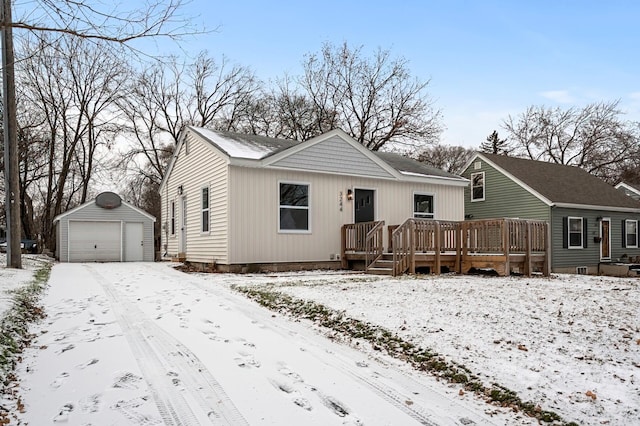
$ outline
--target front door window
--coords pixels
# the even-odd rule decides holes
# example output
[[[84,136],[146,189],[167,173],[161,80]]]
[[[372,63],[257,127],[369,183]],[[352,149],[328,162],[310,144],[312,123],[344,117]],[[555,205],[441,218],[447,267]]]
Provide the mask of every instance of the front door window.
[[[374,196],[374,190],[355,189],[354,205],[355,211],[355,223],[375,221]]]

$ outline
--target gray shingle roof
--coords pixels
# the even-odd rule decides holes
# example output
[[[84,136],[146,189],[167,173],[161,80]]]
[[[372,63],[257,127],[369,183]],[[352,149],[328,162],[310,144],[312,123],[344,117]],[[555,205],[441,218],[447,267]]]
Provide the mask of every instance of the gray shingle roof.
[[[552,202],[559,203],[630,208],[640,208],[640,203],[627,196],[599,178],[578,167],[493,154],[483,154],[486,158]]]
[[[460,179],[460,176],[442,170],[404,156],[392,153],[382,152],[372,152],[377,156],[399,172],[405,172],[423,175]]]
[[[231,157],[261,160],[288,149],[301,143],[293,140],[279,139],[261,136],[220,131],[192,126],[190,128],[219,149]],[[462,179],[460,176],[435,168],[407,157],[392,153],[372,152],[378,157],[400,173],[458,179]]]

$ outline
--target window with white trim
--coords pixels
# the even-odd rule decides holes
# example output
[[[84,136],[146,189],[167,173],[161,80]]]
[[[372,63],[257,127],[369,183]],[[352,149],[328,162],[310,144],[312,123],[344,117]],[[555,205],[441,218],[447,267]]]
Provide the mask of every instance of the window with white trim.
[[[583,217],[568,217],[567,226],[568,226],[568,230],[567,234],[568,238],[568,248],[583,248],[583,234],[584,236],[583,227]]]
[[[279,182],[279,231],[284,232],[310,232],[310,222],[309,217],[310,213],[309,206],[309,185],[305,184],[284,182]]]
[[[625,238],[626,246],[624,247],[631,248],[638,248],[638,239],[637,232],[638,220],[625,220]]]
[[[471,201],[481,201],[485,200],[485,172],[477,172],[471,174]]]
[[[418,193],[414,193],[413,208],[413,214],[414,218],[434,219],[434,197],[432,194]]]
[[[176,227],[176,205],[174,200],[172,200],[170,204],[170,235],[175,235]]]
[[[209,233],[210,229],[210,206],[209,187],[201,187],[201,233]]]

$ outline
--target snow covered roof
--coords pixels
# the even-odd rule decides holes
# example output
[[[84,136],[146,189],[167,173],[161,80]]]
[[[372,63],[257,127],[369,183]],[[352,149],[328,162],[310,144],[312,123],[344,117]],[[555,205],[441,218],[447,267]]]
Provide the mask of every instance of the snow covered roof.
[[[271,138],[262,136],[219,131],[197,127],[190,127],[190,129],[197,133],[232,158],[240,158],[256,160],[260,160],[298,144],[299,142],[291,140]]]

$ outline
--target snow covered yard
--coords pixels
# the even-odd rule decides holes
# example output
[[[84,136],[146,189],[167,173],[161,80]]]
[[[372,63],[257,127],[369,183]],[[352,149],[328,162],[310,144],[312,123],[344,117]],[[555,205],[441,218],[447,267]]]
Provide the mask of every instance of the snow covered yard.
[[[533,425],[538,421],[511,410],[490,405],[460,387],[436,379],[361,343],[356,350],[326,337],[337,334],[263,308],[232,289],[237,286],[283,292],[300,299],[313,300],[350,317],[381,326],[469,368],[489,383],[496,382],[541,406],[579,424],[638,424],[640,401],[638,374],[640,370],[640,301],[638,280],[562,275],[548,279],[498,278],[463,276],[384,278],[357,274],[320,272],[246,275],[180,273],[166,264],[59,264],[54,266],[43,304],[48,317],[33,330],[39,335],[17,368],[22,410],[15,401],[4,401],[4,407],[14,403],[12,424],[121,424],[146,425],[171,424],[351,425],[416,424],[459,425]],[[6,270],[0,269],[0,277],[4,283]]]
[[[395,279],[346,275],[289,275],[272,279],[266,287],[302,299],[314,301],[338,311],[344,311],[347,316],[384,327],[411,341],[435,351],[453,361],[464,365],[489,383],[496,382],[518,393],[520,397],[560,414],[565,420],[585,424],[640,424],[640,280],[634,279],[572,275],[559,275],[548,278],[493,278],[473,276],[424,276]],[[219,281],[219,277],[211,276],[210,280]]]
[[[132,425],[354,425],[531,425],[534,420],[518,413],[488,405],[471,394],[460,395],[457,389],[408,367],[403,362],[378,354],[374,357],[327,338],[308,322],[296,320],[271,312],[229,288],[231,284],[265,282],[278,280],[268,275],[241,276],[220,274],[201,276],[174,271],[168,264],[138,263],[113,264],[56,264],[52,269],[47,292],[42,301],[48,317],[33,330],[39,336],[25,353],[16,370],[20,401],[4,399],[3,407],[12,407],[11,424]],[[297,275],[303,281],[314,275]]]

